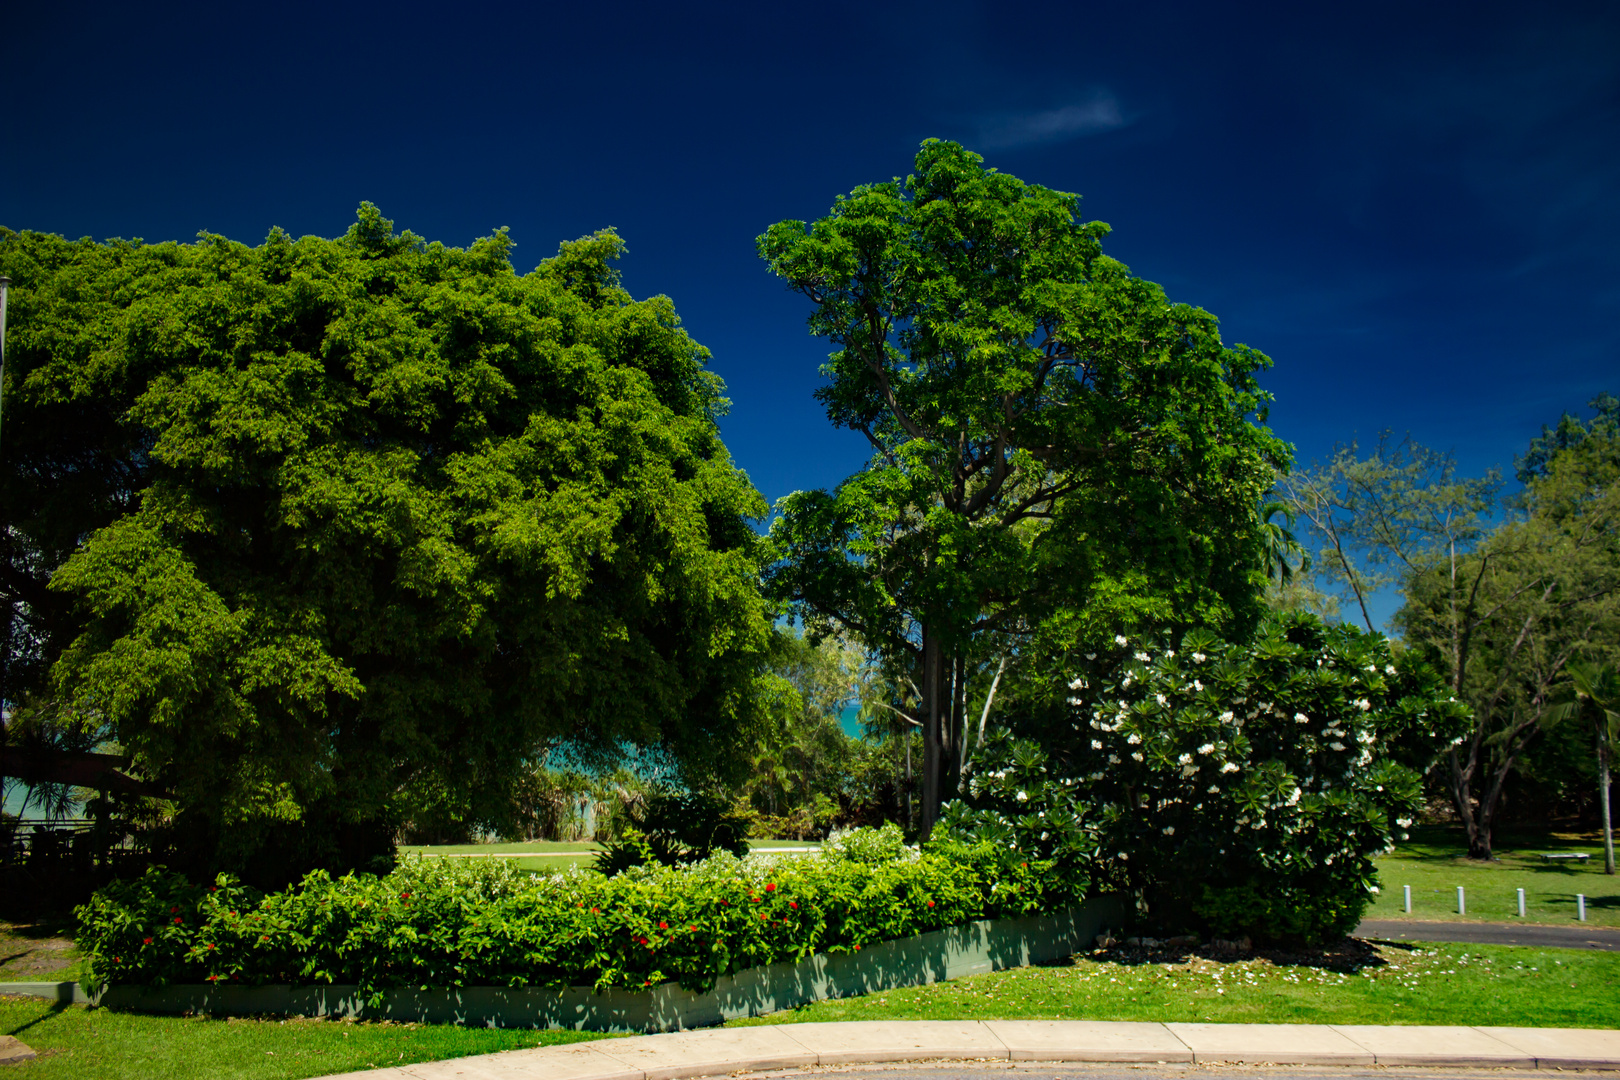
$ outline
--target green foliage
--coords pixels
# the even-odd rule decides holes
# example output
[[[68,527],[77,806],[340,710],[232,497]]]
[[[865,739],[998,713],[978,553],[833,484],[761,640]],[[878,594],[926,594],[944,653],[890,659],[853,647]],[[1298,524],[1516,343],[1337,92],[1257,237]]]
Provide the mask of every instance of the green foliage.
[[[1391,654],[1386,639],[1296,613],[1274,615],[1249,645],[1228,644],[1206,630],[1190,630],[1174,645],[1129,642],[1122,634],[1109,651],[1075,659],[1067,701],[1043,729],[1030,722],[1031,735],[992,742],[967,786],[967,806],[946,816],[963,832],[1059,859],[1063,868],[1084,867],[1101,887],[1147,888],[1161,920],[1220,921],[1228,932],[1318,940],[1352,927],[1376,881],[1373,857],[1389,848],[1422,806],[1421,774],[1467,727],[1469,715],[1427,666]],[[1243,905],[1246,888],[1268,902]]]
[[[1458,477],[1454,458],[1406,440],[1395,444],[1385,432],[1366,459],[1359,458],[1356,444],[1339,448],[1328,463],[1279,479],[1280,504],[1294,518],[1304,522],[1319,547],[1310,564],[1327,588],[1320,593],[1306,586],[1303,593],[1326,613],[1337,614],[1338,599],[1350,600],[1368,632],[1375,632],[1368,606],[1373,593],[1400,583],[1413,573],[1445,568],[1487,533],[1502,481],[1497,470],[1479,478]]]
[[[747,776],[739,791],[755,810],[774,818],[796,816],[808,820],[814,807],[842,794],[859,747],[844,732],[839,715],[854,698],[856,677],[864,662],[863,652],[851,643],[831,636],[818,641],[789,627],[778,632],[770,669],[796,694],[796,700],[785,694],[746,750],[749,758]]]
[[[1048,877],[995,845],[955,843],[908,849],[893,830],[845,837],[811,858],[738,859],[724,852],[688,867],[640,866],[608,878],[585,871],[533,876],[499,860],[409,860],[385,876],[311,874],[295,886],[267,896],[223,874],[206,888],[164,870],[107,886],[78,911],[80,946],[89,953],[90,986],[212,982],[358,985],[373,993],[388,987],[549,986],[644,987],[672,979],[688,989],[705,990],[724,973],[825,952],[842,952],[975,919],[1048,910],[1057,896]]]
[[[667,790],[656,790],[628,807],[630,823],[619,835],[608,840],[594,862],[598,872],[612,876],[632,866],[655,863],[671,866],[702,861],[720,849],[740,858],[748,852],[749,819],[734,810],[729,800],[711,793]]]
[[[860,186],[816,222],[779,221],[757,240],[770,269],[814,304],[809,330],[834,344],[818,396],[834,424],[863,433],[874,450],[869,465],[831,491],[798,492],[782,500],[771,535],[781,557],[768,576],[776,595],[798,602],[811,625],[855,634],[917,685],[925,736],[923,831],[953,781],[965,742],[965,673],[996,654],[988,641],[1015,632],[1059,648],[1136,624],[1211,623],[1242,633],[1258,618],[1262,538],[1255,508],[1289,449],[1248,417],[1264,417],[1267,400],[1254,375],[1270,361],[1252,349],[1223,345],[1211,314],[1169,298],[1101,251],[1108,226],[1078,219],[1078,199],[990,169],[958,144],[928,140],[907,180]]]
[[[1497,469],[1477,478],[1460,477],[1453,458],[1406,441],[1396,445],[1385,436],[1364,460],[1353,446],[1341,449],[1327,465],[1280,481],[1281,496],[1320,545],[1312,566],[1329,591],[1308,580],[1273,595],[1275,603],[1335,613],[1338,590],[1371,630],[1368,597],[1378,589],[1398,584],[1405,602],[1393,621],[1406,644],[1444,674],[1454,694],[1473,708],[1474,726],[1466,742],[1449,755],[1442,783],[1469,835],[1471,857],[1491,858],[1493,821],[1511,773],[1523,764],[1530,775],[1558,777],[1562,738],[1540,739],[1546,715],[1570,661],[1613,662],[1620,637],[1620,444],[1616,399],[1606,393],[1590,402],[1597,415],[1588,423],[1566,413],[1555,430],[1546,426],[1517,464],[1524,491],[1502,500]]]
[[[1460,546],[1446,558],[1416,565],[1404,582],[1405,603],[1396,618],[1410,647],[1446,673],[1458,697],[1471,704],[1476,722],[1467,739],[1448,760],[1447,790],[1470,835],[1470,856],[1491,857],[1491,831],[1498,800],[1508,775],[1533,748],[1574,662],[1614,663],[1620,656],[1620,433],[1596,421],[1587,435],[1540,461],[1506,519],[1470,547]]]
[[[0,230],[0,269],[11,276],[4,494],[12,611],[32,628],[10,633],[39,647],[17,663],[5,697],[31,687],[112,733],[140,773],[176,795],[179,855],[194,867],[236,867],[268,880],[315,866],[359,866],[415,811],[445,825],[499,827],[511,815],[513,787],[549,747],[568,742],[579,760],[607,766],[629,745],[666,752],[691,777],[735,777],[733,752],[782,688],[764,669],[771,627],[758,587],[760,544],[749,524],[766,506],[719,442],[720,385],[666,297],[633,300],[612,268],[624,245],[610,230],[567,244],[527,276],[514,273],[504,230],[459,250],[400,233],[368,203],[344,237],[294,239],[277,229],[256,249],[210,235],[193,244],[95,243]]]
[[[1609,393],[1601,393],[1587,404],[1596,414],[1588,423],[1567,412],[1563,414],[1556,429],[1543,425],[1541,435],[1532,439],[1526,453],[1515,461],[1517,477],[1524,485],[1548,474],[1552,460],[1561,452],[1578,447],[1590,434],[1613,439],[1620,436],[1620,399]]]
[[[1222,937],[1234,938],[1255,933],[1272,940],[1299,941],[1315,944],[1340,940],[1356,929],[1370,901],[1365,890],[1337,889],[1322,892],[1308,885],[1289,886],[1268,882],[1265,889],[1252,883],[1223,887],[1205,886],[1193,902],[1192,910],[1211,932]]]

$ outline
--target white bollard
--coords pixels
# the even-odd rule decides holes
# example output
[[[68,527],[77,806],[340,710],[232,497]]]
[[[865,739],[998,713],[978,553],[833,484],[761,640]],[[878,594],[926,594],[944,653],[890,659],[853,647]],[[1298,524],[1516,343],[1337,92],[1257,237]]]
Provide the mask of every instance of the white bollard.
[[[1457,886],[1457,913],[1460,915],[1466,914],[1465,897],[1464,886]]]
[[[1522,918],[1526,916],[1526,907],[1525,890],[1522,888],[1517,888],[1517,900],[1518,916]]]
[[[1584,894],[1577,894],[1577,913],[1578,921],[1586,922],[1586,899]]]
[[[1410,914],[1412,911],[1412,904],[1411,885],[1403,886],[1404,904],[1404,912]]]

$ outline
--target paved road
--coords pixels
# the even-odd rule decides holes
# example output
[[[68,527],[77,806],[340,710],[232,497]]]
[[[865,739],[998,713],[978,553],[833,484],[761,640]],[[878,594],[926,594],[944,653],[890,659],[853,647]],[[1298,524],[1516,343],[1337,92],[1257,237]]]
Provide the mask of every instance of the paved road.
[[[1356,936],[1370,939],[1501,944],[1620,951],[1620,929],[1590,927],[1505,923],[1434,922],[1409,920],[1365,920],[1357,927]]]

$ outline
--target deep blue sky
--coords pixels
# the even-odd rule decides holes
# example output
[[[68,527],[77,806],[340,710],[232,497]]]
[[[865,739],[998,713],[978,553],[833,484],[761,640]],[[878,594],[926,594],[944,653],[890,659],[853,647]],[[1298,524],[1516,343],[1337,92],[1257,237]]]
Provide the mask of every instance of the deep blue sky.
[[[255,244],[276,224],[295,234],[340,234],[363,198],[417,234],[458,246],[506,224],[524,271],[568,239],[611,224],[629,241],[624,278],[636,294],[669,293],[731,390],[726,442],[768,497],[836,482],[864,458],[859,438],[831,429],[810,397],[826,347],[805,334],[806,305],[765,274],[752,239],[774,220],[822,215],[838,192],[907,172],[917,144],[929,135],[958,139],[1024,180],[1083,194],[1083,214],[1113,224],[1108,250],[1172,294],[1218,314],[1226,336],[1272,355],[1273,425],[1307,460],[1386,427],[1457,454],[1467,471],[1506,465],[1540,426],[1620,382],[1620,5],[1608,3],[1317,5],[995,4],[636,5],[99,4],[62,0],[7,8],[0,128],[0,224],[79,236],[189,239],[202,228]]]

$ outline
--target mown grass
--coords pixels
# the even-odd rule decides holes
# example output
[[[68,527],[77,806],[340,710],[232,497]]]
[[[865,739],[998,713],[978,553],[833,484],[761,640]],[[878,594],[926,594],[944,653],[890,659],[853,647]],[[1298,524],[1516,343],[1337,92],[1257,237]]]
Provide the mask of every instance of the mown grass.
[[[510,842],[462,844],[458,845],[402,845],[397,849],[401,855],[418,854],[433,856],[470,855],[493,856],[509,856],[525,853],[589,853],[601,850],[601,845],[589,841],[569,842],[534,841],[514,841]]]
[[[818,1003],[761,1017],[732,1021],[733,1025],[860,1020],[991,1019],[1074,1019],[1120,1021],[1613,1027],[1620,1012],[1620,954],[1490,945],[1379,946],[1371,963],[1326,967],[1256,958],[1228,961],[1188,958],[1133,961],[1086,957],[1051,966],[1010,970],[921,987]]]
[[[551,872],[576,867],[591,869],[601,846],[590,842],[573,842],[520,841],[482,844],[422,846],[400,846],[401,857],[418,856],[435,858],[444,857],[498,857],[511,859],[519,868],[536,872]],[[749,842],[752,851],[768,851],[775,849],[813,849],[820,846],[820,842],[757,839]]]
[[[1518,921],[1515,889],[1526,889],[1526,922],[1572,925],[1576,920],[1576,893],[1587,896],[1587,922],[1599,926],[1620,926],[1620,877],[1604,874],[1601,838],[1566,833],[1502,834],[1497,837],[1494,862],[1467,860],[1465,842],[1458,828],[1429,827],[1413,829],[1411,840],[1378,861],[1381,891],[1365,917],[1372,919],[1396,919],[1482,921]],[[1544,852],[1581,852],[1592,856],[1585,862],[1548,862],[1539,856]],[[1465,887],[1467,915],[1456,913],[1456,887]],[[1413,911],[1409,916],[1403,911],[1403,887],[1412,887]]]
[[[90,1080],[171,1080],[207,1077],[222,1080],[292,1080],[363,1069],[603,1038],[593,1033],[301,1019],[223,1019],[145,1015],[55,1004],[33,999],[0,997],[0,1031],[17,1037],[41,1055],[6,1075],[24,1078]]]

